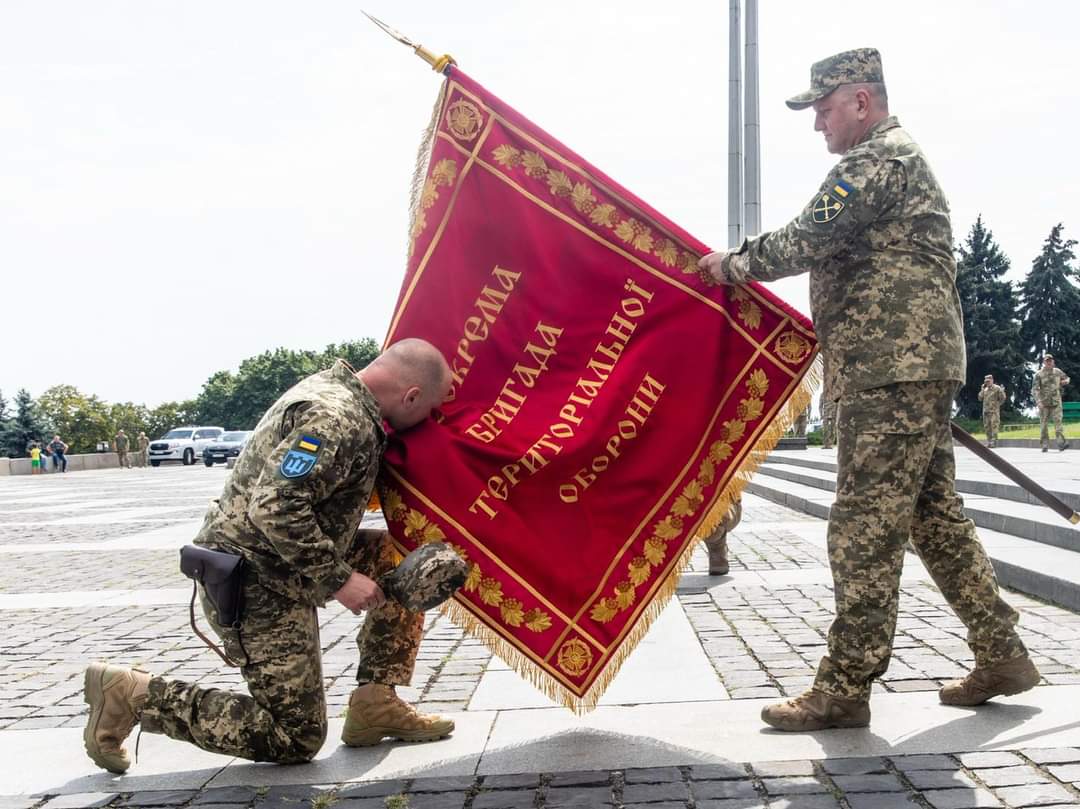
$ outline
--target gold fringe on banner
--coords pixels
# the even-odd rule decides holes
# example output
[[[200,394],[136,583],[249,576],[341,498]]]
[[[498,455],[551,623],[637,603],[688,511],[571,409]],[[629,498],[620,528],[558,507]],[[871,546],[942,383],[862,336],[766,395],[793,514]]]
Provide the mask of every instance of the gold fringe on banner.
[[[675,594],[682,574],[690,564],[698,543],[712,532],[724,517],[733,502],[740,496],[756,470],[811,401],[822,380],[820,356],[807,371],[799,386],[765,432],[759,438],[723,491],[718,495],[670,574],[607,664],[603,673],[581,697],[544,671],[530,658],[501,635],[495,632],[454,599],[448,600],[440,609],[442,613],[471,636],[478,639],[526,680],[551,699],[560,703],[578,715],[589,713],[596,708],[600,698],[617,675],[625,661],[644,637]]]

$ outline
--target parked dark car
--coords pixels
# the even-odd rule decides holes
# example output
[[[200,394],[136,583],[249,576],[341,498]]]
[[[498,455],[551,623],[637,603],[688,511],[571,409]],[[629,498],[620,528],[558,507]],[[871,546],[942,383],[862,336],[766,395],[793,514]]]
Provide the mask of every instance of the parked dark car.
[[[225,433],[205,448],[203,454],[203,459],[206,466],[210,467],[217,463],[226,463],[229,457],[235,457],[239,455],[253,431],[234,431]]]

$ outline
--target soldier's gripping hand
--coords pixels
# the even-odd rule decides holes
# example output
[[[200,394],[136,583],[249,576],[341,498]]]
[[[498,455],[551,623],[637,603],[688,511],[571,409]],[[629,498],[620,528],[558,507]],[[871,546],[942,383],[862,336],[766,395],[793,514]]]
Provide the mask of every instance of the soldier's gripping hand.
[[[750,279],[747,267],[747,258],[745,254],[733,251],[720,251],[707,254],[698,261],[698,272],[703,281],[708,284],[738,285],[748,283]]]
[[[376,582],[370,578],[354,571],[339,590],[334,593],[334,598],[355,614],[382,606],[386,600],[384,593]]]

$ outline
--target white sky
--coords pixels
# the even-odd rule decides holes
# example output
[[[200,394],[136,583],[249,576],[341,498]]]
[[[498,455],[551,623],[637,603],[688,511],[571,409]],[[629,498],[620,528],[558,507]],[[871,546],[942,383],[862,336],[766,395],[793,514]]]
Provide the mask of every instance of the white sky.
[[[52,384],[69,383],[111,401],[158,402],[194,396],[209,374],[271,347],[320,348],[329,342],[384,335],[403,271],[408,189],[416,147],[437,90],[438,76],[360,16],[362,7],[439,52],[450,51],[473,77],[707,243],[726,246],[727,4],[721,0],[482,2],[160,0],[73,2],[7,2],[0,23],[0,269],[4,294],[0,389],[10,399],[20,386],[37,396]],[[1080,4],[1064,0],[909,0],[904,2],[762,0],[760,27],[764,228],[776,227],[798,213],[834,161],[812,129],[812,113],[790,113],[782,99],[807,88],[810,62],[846,48],[875,45],[882,51],[893,111],[925,149],[953,205],[957,241],[981,211],[1021,278],[1053,224],[1064,220],[1067,236],[1080,237],[1080,161],[1077,157]],[[777,284],[780,295],[806,312],[806,277]]]

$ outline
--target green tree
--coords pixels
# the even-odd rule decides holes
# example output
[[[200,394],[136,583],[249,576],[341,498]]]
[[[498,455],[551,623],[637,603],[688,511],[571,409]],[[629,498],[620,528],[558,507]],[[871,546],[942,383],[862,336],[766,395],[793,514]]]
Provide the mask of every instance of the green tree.
[[[110,406],[95,396],[87,396],[71,385],[58,385],[46,390],[39,399],[39,405],[44,415],[53,426],[53,430],[68,444],[70,453],[88,453],[96,451],[97,442],[109,441],[114,433]]]
[[[985,374],[992,374],[996,382],[1004,386],[1007,394],[1005,410],[1014,411],[1022,408],[1030,397],[1031,379],[1022,355],[1018,314],[1019,300],[1011,282],[1002,279],[1010,268],[1010,261],[1001,251],[990,229],[985,227],[980,214],[962,245],[958,246],[957,286],[963,311],[967,361],[967,377],[957,396],[960,417],[977,418],[981,413],[981,404],[977,399]]]
[[[9,457],[27,457],[29,444],[36,441],[44,441],[50,432],[50,425],[43,416],[28,391],[20,389],[15,396],[15,414],[10,423],[6,437],[6,450]]]
[[[1048,352],[1054,355],[1056,365],[1071,374],[1072,382],[1063,393],[1066,399],[1080,399],[1080,291],[1072,280],[1079,275],[1074,265],[1076,240],[1062,238],[1063,225],[1059,223],[1053,227],[1039,255],[1021,286],[1022,344],[1028,360],[1039,362],[1043,354]]]
[[[11,413],[9,409],[9,403],[0,391],[0,456],[7,457],[8,436],[11,425]]]
[[[128,402],[112,404],[109,410],[110,431],[109,436],[110,441],[119,429],[123,429],[131,441],[131,446],[136,446],[135,440],[140,432],[146,431],[149,436],[148,428],[149,424],[149,410],[144,405]]]
[[[159,438],[172,428],[188,425],[193,425],[199,420],[195,400],[188,400],[183,402],[165,402],[149,411],[147,415],[147,423],[146,432],[151,440]]]

